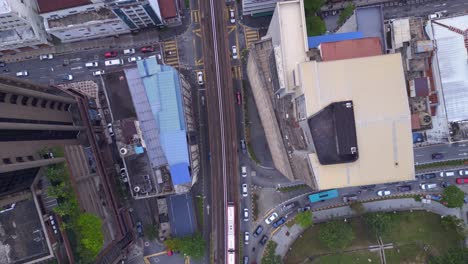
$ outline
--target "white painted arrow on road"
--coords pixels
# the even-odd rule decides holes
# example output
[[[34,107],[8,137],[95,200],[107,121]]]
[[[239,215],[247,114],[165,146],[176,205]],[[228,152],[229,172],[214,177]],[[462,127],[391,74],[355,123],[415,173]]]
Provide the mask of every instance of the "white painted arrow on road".
[[[206,207],[207,211],[208,216],[209,215],[209,211],[210,207],[208,204]]]

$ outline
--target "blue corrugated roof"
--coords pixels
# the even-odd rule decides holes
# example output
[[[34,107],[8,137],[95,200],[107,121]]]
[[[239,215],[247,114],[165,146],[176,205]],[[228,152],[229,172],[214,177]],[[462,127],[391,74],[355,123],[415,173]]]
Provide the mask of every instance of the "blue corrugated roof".
[[[346,40],[358,39],[363,38],[363,36],[362,32],[345,32],[347,33],[342,33],[332,34],[317,36],[308,37],[308,44],[309,48],[317,48],[321,43],[334,42]]]
[[[190,174],[188,168],[190,163],[189,161],[188,148],[183,111],[180,82],[178,74],[174,67],[163,65],[158,65],[155,58],[150,58],[138,62],[138,66],[139,72],[142,77],[148,100],[153,116],[156,121],[159,132],[159,142],[169,165],[173,183],[177,185],[191,182]]]

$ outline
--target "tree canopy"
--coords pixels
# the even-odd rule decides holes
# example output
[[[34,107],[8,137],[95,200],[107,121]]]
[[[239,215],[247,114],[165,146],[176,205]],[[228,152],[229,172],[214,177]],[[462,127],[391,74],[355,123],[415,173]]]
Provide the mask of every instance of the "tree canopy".
[[[182,252],[182,253],[195,259],[201,259],[205,253],[206,243],[201,234],[197,233],[193,235],[180,238],[173,238],[169,239],[164,242],[168,249]]]
[[[376,213],[369,213],[365,215],[365,220],[366,224],[370,227],[373,232],[378,235],[384,234],[389,228],[391,224],[392,219],[392,215],[391,215],[387,213],[378,212]]]
[[[323,35],[326,31],[326,27],[325,23],[320,17],[313,15],[311,16],[307,16],[306,18],[306,22],[307,32],[308,36],[314,36]]]
[[[298,214],[297,215],[295,219],[296,223],[303,228],[307,228],[313,224],[312,217],[312,212],[310,211],[306,211]]]
[[[353,15],[355,7],[352,3],[348,3],[344,9],[339,15],[338,24],[340,24],[340,25],[346,22],[347,19],[352,15]]]
[[[264,264],[280,264],[282,263],[281,256],[275,254],[275,251],[277,246],[276,242],[270,240],[267,244],[264,254],[261,260],[261,263]]]
[[[429,262],[431,264],[463,264],[468,263],[468,249],[466,248],[451,248],[446,252],[442,255],[437,257],[433,257]]]
[[[320,227],[319,234],[319,238],[329,249],[334,250],[344,249],[351,244],[355,237],[355,235],[351,225],[344,223],[341,221],[332,221],[324,224]]]
[[[452,215],[446,215],[448,216],[444,216],[441,220],[441,223],[445,230],[451,230],[451,229],[456,231],[460,238],[460,239],[464,239],[466,235],[466,231],[465,224],[463,220]]]
[[[77,223],[77,227],[79,235],[79,239],[84,249],[89,250],[92,256],[97,256],[103,245],[104,240],[104,236],[101,228],[102,224],[102,220],[98,216],[88,213],[82,213],[78,218]]]
[[[451,208],[455,208],[462,207],[464,203],[464,192],[454,185],[451,185],[444,189],[443,192],[442,197],[442,201],[447,203],[447,207]]]
[[[304,0],[304,7],[307,14],[308,15],[313,15],[317,13],[323,5],[325,2],[325,0]]]

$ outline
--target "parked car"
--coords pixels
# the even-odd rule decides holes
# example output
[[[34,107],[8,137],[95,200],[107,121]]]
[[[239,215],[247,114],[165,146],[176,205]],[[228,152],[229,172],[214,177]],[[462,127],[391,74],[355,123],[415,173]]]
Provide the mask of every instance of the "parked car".
[[[263,246],[265,245],[268,239],[269,238],[265,235],[264,234],[259,243],[259,244]]]
[[[343,198],[342,198],[344,203],[348,203],[349,202],[358,200],[358,198],[356,194],[352,194],[348,195],[343,196]]]
[[[275,228],[279,227],[280,226],[286,222],[286,218],[284,217],[283,217],[278,220],[279,221],[274,222],[272,226]]]
[[[386,189],[384,190],[379,190],[377,193],[378,196],[387,196],[391,194],[391,191]]]
[[[137,221],[136,223],[136,227],[137,231],[139,237],[142,237],[143,235],[143,228],[142,223],[141,221]]]
[[[202,85],[204,84],[203,77],[203,72],[199,71],[198,73],[197,71],[197,77],[198,85]]]
[[[442,172],[440,173],[440,177],[451,177],[455,176],[455,172],[453,171],[445,171],[447,172]]]
[[[0,61],[0,67],[5,67],[6,65],[6,63],[2,61]]]
[[[98,67],[99,63],[96,61],[94,62],[89,62],[85,63],[85,67],[88,68],[93,68]]]
[[[459,170],[459,172],[458,172],[460,176],[463,176],[468,175],[468,170]]]
[[[241,139],[240,142],[241,148],[243,153],[245,154],[246,152],[246,144],[244,139]]]
[[[154,47],[150,46],[146,47],[141,48],[141,52],[146,53],[150,52],[154,52]]]
[[[116,51],[107,51],[109,52],[105,52],[104,55],[105,58],[112,58],[117,56],[118,55]]]
[[[236,92],[236,96],[237,104],[240,105],[241,105],[242,100],[241,99],[241,94],[238,90],[238,92]]]
[[[292,202],[285,205],[281,208],[281,211],[286,212],[287,212],[296,207],[300,204],[299,203],[295,201],[296,202]]]
[[[128,62],[134,62],[138,61],[142,59],[140,56],[135,56],[137,57],[130,57],[128,58]]]
[[[243,264],[249,264],[249,257],[248,256],[244,256],[243,259]]]
[[[456,183],[459,184],[468,184],[468,178],[456,178]]]
[[[28,71],[27,71],[23,70],[25,71],[20,71],[16,73],[16,76],[19,77],[27,77],[29,74],[28,75]]]
[[[62,80],[65,81],[72,81],[73,79],[73,75],[69,74],[62,76]]]
[[[244,216],[243,214],[244,218],[244,221],[248,221],[249,219],[249,213],[248,208],[244,208]]]
[[[111,137],[114,136],[113,128],[111,123],[108,123],[107,127],[109,132],[109,134]]]
[[[238,59],[237,50],[236,46],[234,46],[236,45],[232,46],[232,58],[234,59]]]
[[[50,60],[54,58],[53,54],[42,54],[44,55],[40,55],[39,58],[41,60]]]
[[[264,226],[258,225],[253,234],[253,237],[257,237],[258,236],[262,233],[264,228],[262,227]]]
[[[424,174],[419,177],[422,179],[427,180],[432,179],[437,177],[438,176],[434,173],[426,173],[428,174]]]
[[[135,54],[135,49],[133,48],[129,48],[131,49],[124,49],[123,51],[124,55],[130,55]]]
[[[99,76],[104,74],[106,72],[103,70],[98,70],[93,72],[93,76]]]
[[[442,196],[440,195],[430,195],[430,199],[436,201],[441,201],[442,200]]]
[[[247,177],[247,170],[246,166],[241,166],[241,175],[243,178]]]
[[[423,190],[427,190],[437,188],[437,184],[435,183],[422,183],[421,182],[420,187]]]
[[[411,186],[409,185],[404,185],[402,186],[398,186],[397,188],[399,192],[407,192],[412,190]]]
[[[311,206],[304,206],[306,207],[302,207],[298,208],[298,212],[300,213],[301,212],[310,211],[311,210]]]
[[[235,24],[235,10],[232,8],[230,8],[229,13],[230,18],[230,22],[231,24]]]
[[[242,195],[243,197],[247,197],[248,195],[248,188],[247,184],[243,183],[245,184],[242,184]]]
[[[271,224],[274,220],[278,218],[278,214],[275,212],[273,212],[266,220],[265,218],[265,223],[267,224]]]
[[[442,182],[441,185],[444,189],[445,188],[452,185],[451,183],[447,182]]]
[[[364,186],[360,186],[361,189],[366,190],[372,190],[377,186],[375,185],[366,185]]]
[[[244,233],[244,243],[247,244],[249,243],[250,235],[248,231],[247,231],[245,232]]]
[[[441,153],[432,153],[431,155],[432,159],[441,159],[445,156]]]

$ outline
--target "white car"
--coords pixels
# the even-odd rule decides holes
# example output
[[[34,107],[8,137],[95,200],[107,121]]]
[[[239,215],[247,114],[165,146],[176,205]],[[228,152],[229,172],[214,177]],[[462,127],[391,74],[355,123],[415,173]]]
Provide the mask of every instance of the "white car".
[[[53,59],[53,54],[43,54],[45,55],[40,55],[39,58],[41,60],[49,60]]]
[[[17,72],[16,75],[18,77],[25,77],[29,75],[28,72],[29,71],[19,71],[21,72]]]
[[[234,59],[238,59],[237,50],[236,46],[234,46],[236,45],[232,46],[232,58]]]
[[[114,136],[113,128],[111,123],[108,123],[107,127],[109,132],[109,134],[111,137]]]
[[[244,221],[248,221],[249,219],[249,213],[247,208],[244,208]]]
[[[123,51],[124,55],[128,55],[135,54],[135,49],[133,48],[129,48],[131,49],[126,49]]]
[[[391,194],[391,191],[389,190],[379,190],[377,193],[378,196],[387,196]]]
[[[96,61],[94,62],[89,62],[85,63],[85,67],[88,68],[93,68],[98,67],[99,63]]]
[[[422,183],[424,184],[420,184],[420,188],[423,190],[425,190],[437,188],[437,184],[435,183]]]
[[[235,24],[235,11],[232,7],[229,11],[230,21],[231,24]]]
[[[199,85],[203,85],[204,84],[203,77],[203,72],[199,71],[198,73],[197,71],[197,80]]]
[[[245,178],[246,176],[247,178],[247,170],[246,166],[241,166],[241,176]]]
[[[73,76],[71,74],[67,74],[67,75],[62,76],[62,80],[65,81],[72,81],[73,80]]]
[[[468,170],[459,170],[459,175],[461,176],[468,175]]]
[[[103,70],[98,70],[93,72],[93,76],[99,76],[104,74],[106,72]]]
[[[248,231],[247,231],[245,232],[244,233],[244,243],[247,244],[249,243],[250,235]]]
[[[265,223],[267,224],[271,224],[272,222],[278,218],[278,214],[275,212],[273,213],[266,219],[265,218]]]
[[[128,62],[134,62],[138,61],[142,59],[140,56],[135,56],[137,57],[130,57],[128,58]]]
[[[248,189],[247,184],[242,184],[242,195],[243,197],[247,197],[248,195]]]

